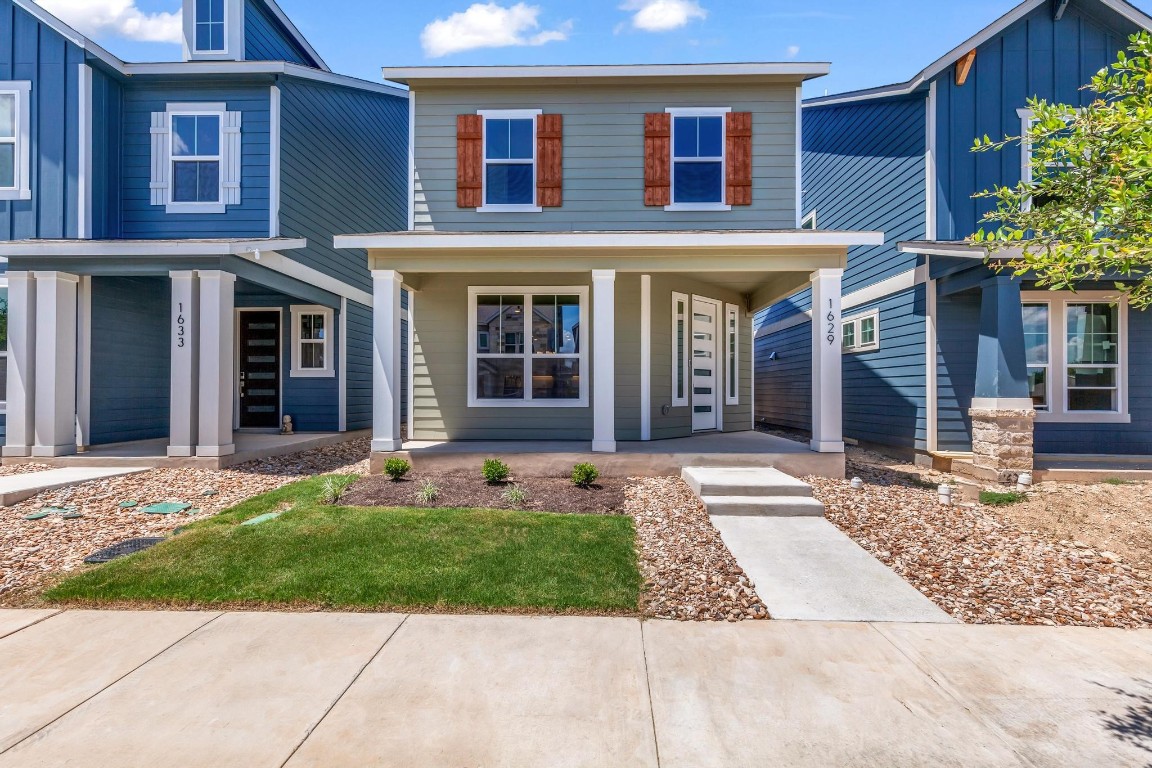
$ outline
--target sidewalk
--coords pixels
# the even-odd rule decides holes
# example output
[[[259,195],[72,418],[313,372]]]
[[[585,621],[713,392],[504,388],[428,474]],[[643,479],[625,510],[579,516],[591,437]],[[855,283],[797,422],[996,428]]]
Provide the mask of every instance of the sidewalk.
[[[773,621],[714,624],[611,619],[432,615],[0,611],[0,766],[33,766],[607,766],[1142,766],[1152,762],[1152,632],[931,624],[859,624]]]

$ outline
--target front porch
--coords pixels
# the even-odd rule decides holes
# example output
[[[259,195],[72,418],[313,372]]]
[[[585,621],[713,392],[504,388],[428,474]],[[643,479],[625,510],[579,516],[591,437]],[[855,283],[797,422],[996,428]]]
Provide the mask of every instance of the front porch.
[[[816,452],[803,443],[755,431],[711,433],[653,441],[618,441],[615,453],[594,452],[592,441],[524,441],[507,440],[485,441],[407,441],[397,453],[372,453],[371,472],[380,473],[385,460],[394,456],[406,457],[418,470],[453,471],[477,471],[484,459],[495,457],[507,462],[514,472],[529,475],[566,475],[576,463],[591,462],[606,476],[657,476],[678,475],[683,467],[736,467],[773,468],[794,476],[844,477],[845,457],[844,452]]]

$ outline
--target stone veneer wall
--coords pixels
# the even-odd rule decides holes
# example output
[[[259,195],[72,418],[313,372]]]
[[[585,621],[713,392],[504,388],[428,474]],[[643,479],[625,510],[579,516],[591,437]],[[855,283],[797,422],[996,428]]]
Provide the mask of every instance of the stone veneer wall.
[[[974,409],[970,410],[972,430],[973,464],[980,474],[1007,483],[1015,482],[1019,474],[1034,471],[1034,424],[1036,413],[1033,409],[1011,410]]]

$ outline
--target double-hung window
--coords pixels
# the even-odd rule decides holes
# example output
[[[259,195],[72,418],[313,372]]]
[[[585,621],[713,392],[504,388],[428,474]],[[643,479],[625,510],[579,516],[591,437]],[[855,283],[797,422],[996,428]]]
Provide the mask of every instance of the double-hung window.
[[[222,202],[222,115],[218,113],[178,113],[171,113],[171,171],[172,185],[171,202],[179,204],[206,204],[217,205]]]
[[[23,81],[10,82],[0,82],[0,200],[30,199],[30,148],[29,143],[30,83]]]
[[[484,119],[484,148],[483,207],[479,210],[506,211],[538,211],[536,196],[537,155],[536,120],[541,110],[500,110],[479,112]]]
[[[1060,294],[1037,292],[1025,294],[1022,311],[1030,396],[1041,421],[1128,422],[1127,404],[1126,303],[1102,292],[1087,292]]]
[[[535,406],[540,407],[583,407],[588,405],[588,389],[586,343],[588,292],[586,287],[470,288],[469,389],[469,407]]]
[[[225,11],[226,0],[195,0],[194,7],[194,37],[196,53],[222,53],[226,51],[226,29]]]
[[[321,306],[295,305],[291,307],[292,325],[292,354],[291,377],[333,377],[335,372],[332,350],[333,309]]]
[[[842,352],[849,353],[872,351],[879,348],[879,311],[875,311],[844,320],[842,324]]]
[[[1026,185],[1038,180],[1038,172],[1042,175],[1052,174],[1066,165],[1061,162],[1048,162],[1038,169],[1033,159],[1032,143],[1026,138],[1021,143],[1021,179]],[[1030,109],[1024,108],[1016,111],[1022,122],[1021,135],[1027,137],[1035,124],[1035,119],[1033,113]],[[1035,195],[1024,202],[1023,209],[1028,210],[1033,206],[1041,206],[1051,201],[1051,196],[1043,195]],[[1066,120],[1071,121],[1070,115]]]
[[[670,210],[726,210],[730,207],[724,203],[725,175],[725,116],[730,110],[726,108],[696,108],[692,109],[668,108],[671,118],[671,205],[665,207]]]

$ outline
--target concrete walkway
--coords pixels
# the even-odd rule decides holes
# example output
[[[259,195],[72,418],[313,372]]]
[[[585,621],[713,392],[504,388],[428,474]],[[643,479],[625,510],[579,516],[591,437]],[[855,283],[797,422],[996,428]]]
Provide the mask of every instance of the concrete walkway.
[[[178,613],[0,611],[0,766],[440,766],[878,766],[1145,766],[1152,760],[1152,633],[1109,630],[773,621],[732,624],[645,622],[631,619],[359,614]]]
[[[788,620],[952,623],[953,619],[924,595],[822,517],[756,517],[715,515],[710,518],[739,564],[755,583],[757,592],[773,618]]]
[[[0,506],[12,506],[43,491],[51,490],[85,482],[147,471],[148,467],[133,466],[113,468],[100,468],[74,467],[48,470],[0,477]]]

